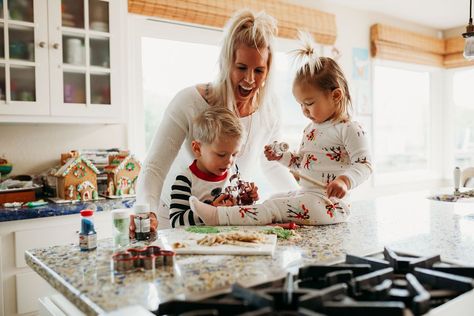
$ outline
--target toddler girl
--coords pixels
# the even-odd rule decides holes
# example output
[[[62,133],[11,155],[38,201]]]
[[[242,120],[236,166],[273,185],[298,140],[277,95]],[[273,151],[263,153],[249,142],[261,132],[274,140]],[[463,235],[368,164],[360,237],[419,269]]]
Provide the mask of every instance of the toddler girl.
[[[265,146],[265,154],[268,160],[275,160],[289,168],[295,170],[301,175],[300,184],[302,188],[296,191],[275,195],[261,204],[246,206],[216,207],[202,203],[194,197],[190,198],[191,207],[207,225],[263,225],[275,222],[293,222],[304,225],[321,225],[338,223],[346,221],[350,213],[350,206],[348,202],[348,192],[368,179],[372,171],[367,135],[358,123],[351,120],[350,113],[351,99],[346,79],[340,67],[332,58],[316,56],[316,45],[308,34],[300,34],[301,48],[295,51],[296,61],[299,65],[293,83],[293,93],[304,114],[311,122],[306,126],[298,152],[276,153],[271,146]],[[316,182],[323,182],[325,187],[317,186]]]

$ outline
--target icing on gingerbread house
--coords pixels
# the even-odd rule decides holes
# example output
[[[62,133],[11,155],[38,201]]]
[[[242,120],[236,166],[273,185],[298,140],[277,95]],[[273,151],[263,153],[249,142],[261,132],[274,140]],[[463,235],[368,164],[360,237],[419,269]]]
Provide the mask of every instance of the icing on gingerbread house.
[[[107,173],[107,195],[110,196],[135,195],[135,187],[137,178],[141,168],[140,162],[132,155],[127,152],[121,152],[118,154],[109,156],[109,164],[104,169],[105,173]]]
[[[57,187],[58,197],[67,200],[81,200],[85,201],[98,199],[97,184],[97,176],[100,172],[93,164],[92,162],[80,155],[72,155],[72,157],[65,161],[65,164],[53,175],[58,178]]]

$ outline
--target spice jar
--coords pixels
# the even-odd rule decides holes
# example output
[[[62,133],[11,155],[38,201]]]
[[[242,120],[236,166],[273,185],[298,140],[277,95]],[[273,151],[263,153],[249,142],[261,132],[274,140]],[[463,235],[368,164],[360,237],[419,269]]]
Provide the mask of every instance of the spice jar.
[[[130,209],[117,209],[111,211],[113,223],[113,233],[114,247],[118,248],[126,246],[129,244],[129,237],[130,215]]]
[[[94,211],[89,209],[85,209],[80,211],[81,219],[81,228],[79,236],[79,244],[81,251],[85,251],[92,250],[97,248],[97,234],[95,230],[93,217]]]
[[[140,241],[149,240],[151,236],[151,224],[150,213],[148,204],[134,204],[134,210],[135,214],[134,216],[135,236],[135,240]]]

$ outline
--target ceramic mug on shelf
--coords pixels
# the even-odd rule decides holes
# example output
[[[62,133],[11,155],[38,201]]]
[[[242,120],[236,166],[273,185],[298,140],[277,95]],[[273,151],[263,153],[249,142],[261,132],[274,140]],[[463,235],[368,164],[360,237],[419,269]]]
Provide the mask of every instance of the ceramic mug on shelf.
[[[83,59],[83,48],[81,39],[75,38],[70,38],[66,40],[66,63],[76,65],[82,65],[84,64]]]

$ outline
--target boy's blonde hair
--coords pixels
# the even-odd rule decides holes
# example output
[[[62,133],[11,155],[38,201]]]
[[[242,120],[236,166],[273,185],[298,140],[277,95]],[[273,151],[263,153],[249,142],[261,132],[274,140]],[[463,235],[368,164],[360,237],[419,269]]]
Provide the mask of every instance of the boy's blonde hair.
[[[241,122],[234,112],[222,106],[212,106],[199,114],[194,120],[194,124],[193,135],[194,139],[202,143],[210,144],[220,137],[224,136],[241,138],[243,133],[243,128]]]
[[[334,115],[331,120],[334,122],[350,119],[352,108],[352,103],[347,81],[342,70],[336,61],[328,57],[319,57],[316,52],[317,46],[309,33],[299,31],[299,39],[301,44],[300,48],[293,51],[297,68],[296,74],[292,85],[301,84],[308,84],[325,92],[331,92],[335,89],[340,88],[342,92],[342,97],[336,106],[336,110]]]
[[[247,8],[242,10],[237,11],[227,23],[224,32],[224,37],[219,59],[219,67],[220,71],[213,85],[212,93],[209,97],[209,101],[211,105],[220,104],[227,104],[229,108],[239,115],[237,107],[230,77],[231,68],[235,58],[235,52],[240,45],[256,48],[257,50],[267,48],[268,50],[267,75],[264,86],[260,88],[253,101],[258,107],[262,104],[268,91],[272,91],[272,64],[274,53],[274,39],[277,33],[277,24],[275,19],[264,12],[255,13]]]

